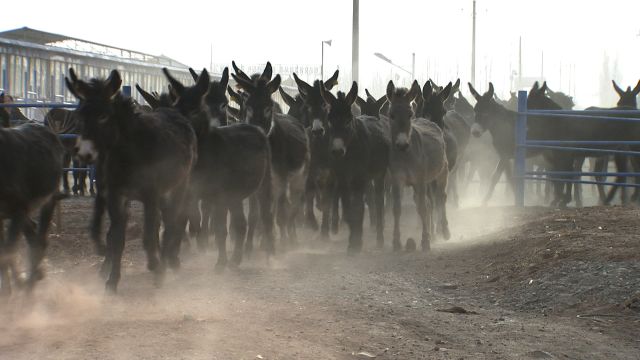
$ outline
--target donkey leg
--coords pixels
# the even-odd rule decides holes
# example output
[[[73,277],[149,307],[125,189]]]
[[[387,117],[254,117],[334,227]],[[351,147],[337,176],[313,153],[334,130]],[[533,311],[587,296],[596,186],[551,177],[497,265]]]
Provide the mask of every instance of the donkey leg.
[[[268,186],[264,186],[260,189],[258,201],[259,209],[259,215],[261,220],[263,236],[261,243],[261,248],[266,251],[268,255],[275,255],[275,239],[273,227],[274,227],[273,199],[271,186],[269,183]]]
[[[596,158],[594,169],[593,168],[594,172],[606,172],[608,167],[608,162],[609,156],[601,156]],[[604,189],[604,185],[600,184],[597,184],[597,188],[599,201],[598,203],[601,205],[605,205],[606,200],[607,196]],[[595,180],[599,182],[603,182],[606,180],[606,176],[595,176]]]
[[[354,183],[351,192],[349,207],[349,218],[348,222],[350,231],[349,237],[348,254],[351,255],[361,252],[363,243],[364,207],[364,199],[366,187],[366,182]]]
[[[375,212],[376,220],[376,246],[379,248],[383,248],[384,244],[384,234],[385,220],[384,215],[385,209],[384,201],[385,193],[385,175],[377,177],[374,181],[375,208],[369,210]]]
[[[259,216],[260,206],[259,199],[260,194],[256,195],[252,195],[249,199],[248,225],[247,235],[245,245],[245,252],[249,257],[253,251],[253,240],[255,231]]]
[[[491,180],[488,191],[484,198],[482,202],[482,206],[487,206],[489,199],[491,198],[495,188],[504,170],[507,161],[509,161],[508,159],[500,158],[500,159],[492,175]]]
[[[108,235],[109,249],[111,253],[111,270],[106,285],[106,292],[116,294],[117,288],[121,275],[121,263],[125,240],[125,232],[127,224],[127,212],[125,199],[118,194],[108,193],[107,207],[111,223]]]
[[[420,218],[422,225],[422,232],[421,245],[424,252],[430,250],[431,230],[431,220],[428,211],[427,203],[428,199],[427,192],[427,185],[422,182],[417,183],[419,184],[414,185],[414,201],[416,206],[416,210]]]
[[[144,218],[143,241],[144,248],[147,256],[147,269],[153,272],[157,270],[160,263],[159,252],[160,247],[159,242],[160,214],[160,210],[158,200],[155,196],[151,195],[145,198],[143,202],[144,206]]]
[[[232,265],[237,266],[242,262],[244,243],[247,231],[247,221],[245,217],[244,210],[241,199],[235,201],[231,202],[230,206],[232,237],[234,241],[234,250],[232,258]]]
[[[401,208],[401,186],[397,183],[393,183],[392,186],[393,210],[394,221],[393,238],[393,248],[395,252],[401,250],[402,246],[400,238],[400,218],[402,209]]]
[[[373,228],[376,226],[376,215],[375,206],[376,208],[375,201],[376,201],[375,194],[375,187],[373,183],[369,183],[366,185],[365,196],[365,201],[368,211],[370,227]]]
[[[446,191],[448,179],[448,173],[445,171],[434,183],[434,207],[438,213],[438,219],[439,223],[438,226],[438,230],[442,236],[445,240],[449,240],[451,235],[450,234],[446,209],[447,193]]]
[[[331,200],[331,204],[332,208],[331,213],[331,231],[333,235],[337,234],[339,230],[340,220],[340,194],[336,193]],[[344,214],[344,205],[343,207],[343,216]]]
[[[318,222],[315,213],[314,205],[314,201],[318,200],[316,196],[316,186],[314,180],[314,174],[310,172],[306,180],[305,187],[304,204],[305,202],[305,217],[307,226],[313,231],[317,231],[319,228]]]
[[[17,242],[20,235],[25,225],[26,215],[26,211],[21,214],[16,214],[10,219],[6,241],[1,244],[0,251],[0,271],[2,274],[2,288],[0,288],[0,296],[8,296],[12,293],[11,278],[11,273],[16,279],[15,257]]]
[[[35,284],[35,282],[44,278],[44,274],[40,265],[45,255],[45,252],[48,245],[47,238],[54,211],[57,201],[52,199],[43,206],[40,211],[40,215],[39,224],[37,228],[37,232],[34,236],[28,235],[26,237],[29,244],[30,252],[30,276],[28,280],[29,289],[32,289]],[[25,230],[25,235],[29,232]]]
[[[226,247],[227,237],[227,218],[228,210],[225,202],[219,200],[213,207],[213,222],[215,240],[217,244],[218,252],[218,259],[216,265],[215,264],[216,271],[222,271],[226,266],[228,260]]]
[[[626,156],[620,155],[614,155],[614,161],[618,172],[627,172],[628,168],[627,163],[628,161]],[[605,204],[608,205],[612,202],[615,196],[617,190],[619,186],[617,185],[612,187],[606,197]],[[628,202],[626,187],[622,186],[620,190],[621,190],[621,201],[622,205],[626,205]],[[616,184],[622,184],[626,183],[626,177],[622,176],[617,176],[615,180]]]

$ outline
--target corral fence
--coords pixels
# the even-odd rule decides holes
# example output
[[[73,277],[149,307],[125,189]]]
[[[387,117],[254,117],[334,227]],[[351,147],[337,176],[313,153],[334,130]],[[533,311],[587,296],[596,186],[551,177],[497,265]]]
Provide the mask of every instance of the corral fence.
[[[640,172],[607,172],[559,171],[526,171],[526,150],[529,148],[590,153],[591,154],[640,156],[640,152],[620,150],[623,146],[640,146],[640,141],[613,141],[604,139],[595,141],[547,140],[527,140],[527,124],[529,120],[536,121],[535,119],[541,117],[560,117],[577,121],[586,120],[633,122],[640,122],[640,111],[633,110],[527,110],[527,91],[518,91],[518,115],[515,128],[516,149],[515,154],[515,205],[523,208],[525,201],[525,180],[543,180],[551,182],[567,182],[581,184],[609,185],[631,187],[640,187],[640,184],[632,183],[618,183],[602,181],[583,180],[582,177],[600,176],[604,177],[611,176],[640,176]],[[617,147],[617,149],[606,149],[601,146]]]

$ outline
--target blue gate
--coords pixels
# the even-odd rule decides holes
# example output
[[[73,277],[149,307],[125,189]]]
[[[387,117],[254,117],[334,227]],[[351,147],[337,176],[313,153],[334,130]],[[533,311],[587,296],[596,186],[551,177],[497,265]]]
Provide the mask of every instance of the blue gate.
[[[585,119],[609,121],[640,122],[640,110],[584,110],[580,111],[572,110],[527,110],[527,91],[518,91],[518,115],[515,128],[516,149],[515,154],[515,204],[520,207],[524,206],[525,194],[525,180],[541,180],[540,176],[546,176],[546,181],[557,182],[567,182],[585,184],[617,185],[631,187],[640,187],[640,184],[621,184],[603,181],[591,181],[568,178],[558,178],[558,176],[572,176],[576,177],[589,176],[640,176],[639,172],[618,173],[614,172],[551,171],[525,171],[526,149],[531,148],[566,151],[608,154],[619,154],[635,156],[640,156],[640,152],[594,148],[588,146],[617,145],[640,145],[640,141],[568,141],[546,140],[527,140],[527,126],[528,116],[560,117],[578,120]],[[615,117],[622,114],[627,115],[637,115],[639,118]]]

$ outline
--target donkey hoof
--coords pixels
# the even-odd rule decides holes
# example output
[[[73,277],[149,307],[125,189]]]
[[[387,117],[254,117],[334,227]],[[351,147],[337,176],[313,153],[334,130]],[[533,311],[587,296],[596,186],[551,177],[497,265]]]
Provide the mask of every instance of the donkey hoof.
[[[153,271],[152,272],[157,270],[159,266],[159,261],[157,258],[153,257],[148,259],[147,268],[149,271]]]
[[[393,243],[393,251],[396,252],[402,250],[402,245],[400,241],[398,240],[394,240]]]
[[[176,256],[172,256],[167,259],[167,264],[170,269],[175,270],[179,270],[181,266],[181,264],[180,259]]]
[[[450,231],[448,227],[443,227],[442,234],[444,240],[449,240],[451,237]]]
[[[222,274],[224,271],[226,267],[226,261],[218,261],[215,266],[214,268],[214,272],[217,274]]]
[[[108,295],[116,295],[117,293],[117,282],[113,281],[107,281],[105,285],[105,293]]]
[[[410,237],[411,238],[408,238],[405,244],[405,251],[408,252],[412,252],[416,251],[417,247],[416,240]]]
[[[106,256],[106,245],[102,243],[96,243],[95,248],[96,254],[99,256]]]
[[[430,241],[428,240],[423,240],[421,244],[422,250],[423,252],[427,252],[431,250]]]

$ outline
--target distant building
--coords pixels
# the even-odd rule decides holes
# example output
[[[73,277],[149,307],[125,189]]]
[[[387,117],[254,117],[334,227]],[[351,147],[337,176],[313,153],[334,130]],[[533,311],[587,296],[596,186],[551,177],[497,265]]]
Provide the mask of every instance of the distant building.
[[[0,32],[0,90],[20,99],[28,99],[34,101],[59,102],[75,102],[75,98],[66,88],[64,79],[70,67],[74,68],[79,77],[85,79],[93,77],[107,77],[112,69],[117,69],[122,74],[123,84],[134,87],[136,83],[150,91],[165,91],[167,82],[160,69],[167,67],[175,76],[186,84],[193,82],[186,65],[165,56],[156,56],[84,40],[23,27],[18,29]],[[144,102],[134,88],[131,95],[143,104]]]

